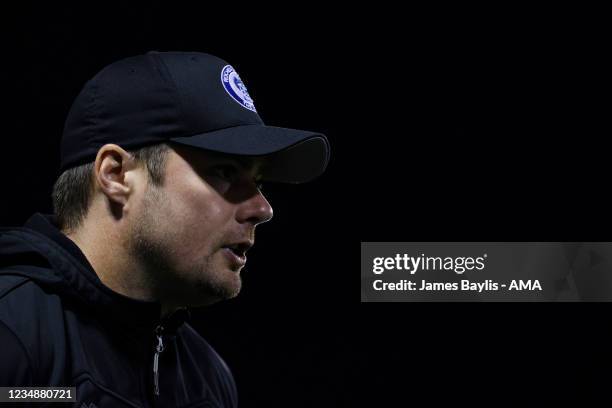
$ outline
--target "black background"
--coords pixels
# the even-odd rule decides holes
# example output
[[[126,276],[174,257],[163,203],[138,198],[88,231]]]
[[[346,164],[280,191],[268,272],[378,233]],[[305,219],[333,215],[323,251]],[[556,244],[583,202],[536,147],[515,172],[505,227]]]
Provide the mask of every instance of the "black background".
[[[20,225],[34,212],[50,212],[50,190],[58,174],[59,142],[66,113],[84,82],[109,62],[151,50],[197,50],[221,56],[238,70],[266,124],[316,130],[329,135],[333,157],[325,176],[305,186],[265,186],[276,218],[259,229],[257,243],[245,272],[243,293],[236,299],[212,307],[196,316],[196,326],[228,362],[237,380],[242,407],[404,406],[416,401],[531,402],[611,399],[605,395],[609,374],[610,306],[606,304],[358,304],[359,241],[605,241],[611,239],[608,144],[609,91],[608,68],[599,24],[570,10],[401,10],[385,6],[333,10],[318,5],[247,9],[229,4],[187,9],[176,6],[114,6],[86,9],[30,8],[4,15],[1,73],[2,104],[0,225]]]

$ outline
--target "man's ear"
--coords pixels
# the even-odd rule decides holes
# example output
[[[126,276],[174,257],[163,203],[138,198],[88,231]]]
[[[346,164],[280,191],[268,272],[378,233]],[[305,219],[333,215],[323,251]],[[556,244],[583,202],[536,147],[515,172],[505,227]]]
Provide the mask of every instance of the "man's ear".
[[[135,165],[135,160],[132,155],[119,146],[114,144],[106,144],[99,149],[96,158],[94,166],[94,176],[96,183],[96,188],[98,188],[112,201],[119,204],[125,204],[133,188],[130,184],[125,176],[127,171],[134,169]]]

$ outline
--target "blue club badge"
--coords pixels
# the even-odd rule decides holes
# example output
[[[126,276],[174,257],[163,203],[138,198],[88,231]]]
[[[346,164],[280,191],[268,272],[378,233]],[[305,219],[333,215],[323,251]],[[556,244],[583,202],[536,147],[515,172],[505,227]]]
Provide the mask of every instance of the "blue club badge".
[[[257,113],[255,108],[253,99],[250,96],[245,85],[240,78],[238,74],[231,65],[226,65],[221,72],[221,81],[226,92],[237,102],[243,107]]]

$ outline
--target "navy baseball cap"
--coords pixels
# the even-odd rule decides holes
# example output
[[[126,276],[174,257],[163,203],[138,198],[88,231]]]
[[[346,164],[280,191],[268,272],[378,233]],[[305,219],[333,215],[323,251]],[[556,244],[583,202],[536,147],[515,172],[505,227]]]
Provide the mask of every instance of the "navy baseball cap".
[[[255,104],[235,69],[225,61],[212,55],[198,52],[162,52],[152,51],[145,54],[127,58],[108,65],[86,83],[72,105],[65,124],[61,145],[61,171],[94,160],[98,151],[104,144],[114,143],[128,150],[160,143],[173,142],[216,152],[245,156],[263,156],[262,176],[264,181],[299,183],[311,180],[323,173],[329,160],[329,142],[323,134],[309,131],[266,126],[256,111]]]

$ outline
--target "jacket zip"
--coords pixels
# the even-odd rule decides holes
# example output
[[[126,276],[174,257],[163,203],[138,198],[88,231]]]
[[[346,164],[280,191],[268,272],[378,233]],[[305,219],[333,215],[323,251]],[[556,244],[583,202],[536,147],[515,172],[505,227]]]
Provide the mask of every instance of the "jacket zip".
[[[163,336],[163,326],[158,326],[155,331],[158,343],[155,348],[153,363],[154,388],[154,395],[158,397],[160,393],[159,390],[159,358],[160,354],[164,351]]]
[[[164,344],[164,334],[171,333],[175,333],[176,329],[185,321],[185,319],[190,313],[184,308],[175,311],[170,315],[162,319],[154,330],[157,341],[153,358],[153,373],[154,397],[159,397],[160,393],[159,378],[159,360],[161,353],[165,350],[166,346]]]

